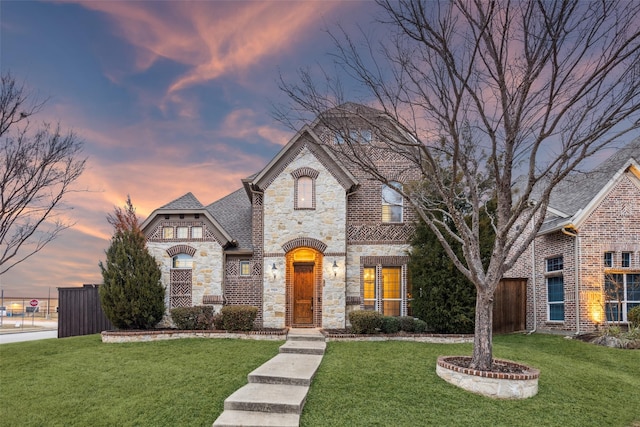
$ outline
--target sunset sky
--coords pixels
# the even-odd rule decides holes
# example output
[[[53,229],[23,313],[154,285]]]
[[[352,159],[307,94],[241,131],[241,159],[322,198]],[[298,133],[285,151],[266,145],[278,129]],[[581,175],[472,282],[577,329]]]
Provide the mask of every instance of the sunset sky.
[[[191,191],[205,205],[241,187],[240,179],[259,171],[294,134],[272,118],[273,104],[285,101],[277,82],[279,73],[293,80],[299,67],[331,66],[331,40],[325,31],[339,23],[348,28],[368,25],[374,20],[375,5],[370,2],[296,1],[197,1],[91,1],[63,2],[1,1],[0,66],[44,100],[49,99],[44,110],[33,118],[37,121],[60,122],[64,129],[73,129],[85,143],[87,167],[76,187],[87,191],[73,193],[65,203],[73,209],[64,213],[76,224],[45,249],[0,277],[0,285],[7,296],[44,297],[58,287],[79,286],[85,283],[102,283],[98,262],[104,260],[112,230],[105,217],[130,194],[141,221],[159,207]]]

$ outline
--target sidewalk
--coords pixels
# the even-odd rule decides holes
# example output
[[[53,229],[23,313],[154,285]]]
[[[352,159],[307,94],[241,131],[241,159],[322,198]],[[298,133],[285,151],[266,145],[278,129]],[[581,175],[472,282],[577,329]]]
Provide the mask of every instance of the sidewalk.
[[[236,391],[225,400],[223,412],[214,423],[213,427],[232,426],[299,426],[300,417],[311,382],[322,360],[326,346],[324,337],[317,329],[291,329],[288,334],[286,343],[280,347],[280,353],[248,375],[248,384]]]
[[[57,330],[58,326],[57,320],[35,319],[27,317],[4,317],[2,321],[2,326],[0,329],[0,335],[33,332]]]

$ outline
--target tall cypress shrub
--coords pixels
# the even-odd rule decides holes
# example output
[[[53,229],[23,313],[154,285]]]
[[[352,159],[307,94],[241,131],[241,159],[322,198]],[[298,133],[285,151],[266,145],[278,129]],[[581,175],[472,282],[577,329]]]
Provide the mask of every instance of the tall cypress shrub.
[[[106,262],[99,263],[103,278],[103,284],[99,290],[103,311],[115,327],[119,329],[149,329],[155,326],[163,317],[165,310],[164,299],[165,291],[160,281],[161,273],[155,260],[148,251],[145,245],[145,237],[140,228],[131,199],[127,198],[125,209],[115,208],[115,215],[108,215],[108,222],[114,226],[114,233],[110,246],[106,252]]]
[[[476,287],[455,266],[444,250],[433,232],[424,222],[419,222],[411,243],[412,247],[410,251],[410,265],[413,299],[412,303],[413,315],[427,322],[428,330],[438,333],[474,333],[476,294]],[[490,215],[496,204],[489,202],[488,207],[488,212],[483,212],[480,217],[480,235],[482,256],[484,264],[489,262],[495,234],[491,225]],[[458,251],[462,251],[461,246],[452,240],[449,244]]]

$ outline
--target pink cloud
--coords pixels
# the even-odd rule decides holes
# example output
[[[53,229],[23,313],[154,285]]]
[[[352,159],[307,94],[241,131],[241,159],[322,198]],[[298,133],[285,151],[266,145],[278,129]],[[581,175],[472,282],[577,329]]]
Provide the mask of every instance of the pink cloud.
[[[84,7],[107,14],[115,23],[120,36],[137,48],[135,70],[142,71],[152,66],[160,57],[165,58],[190,66],[189,70],[174,80],[168,90],[168,94],[231,73],[242,73],[267,58],[277,56],[291,49],[306,37],[310,37],[306,30],[320,17],[341,7],[340,2],[201,2],[191,3],[187,7],[181,2],[154,3],[138,2],[84,2],[78,2]]]

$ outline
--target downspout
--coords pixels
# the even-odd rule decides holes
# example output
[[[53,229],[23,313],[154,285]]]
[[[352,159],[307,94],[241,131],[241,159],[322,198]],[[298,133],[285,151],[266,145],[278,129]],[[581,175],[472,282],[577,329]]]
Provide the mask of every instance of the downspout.
[[[535,236],[532,241],[531,260],[532,270],[533,292],[533,329],[527,333],[530,334],[535,333],[537,329],[537,309],[536,276],[535,253]]]
[[[580,256],[580,247],[581,249],[580,240],[580,236],[577,236],[575,240],[575,251],[574,249],[575,257],[575,266],[574,264],[575,276],[574,280],[575,282],[575,294],[576,316],[576,335],[580,335],[580,300],[579,296],[580,280],[580,262],[579,264]]]

